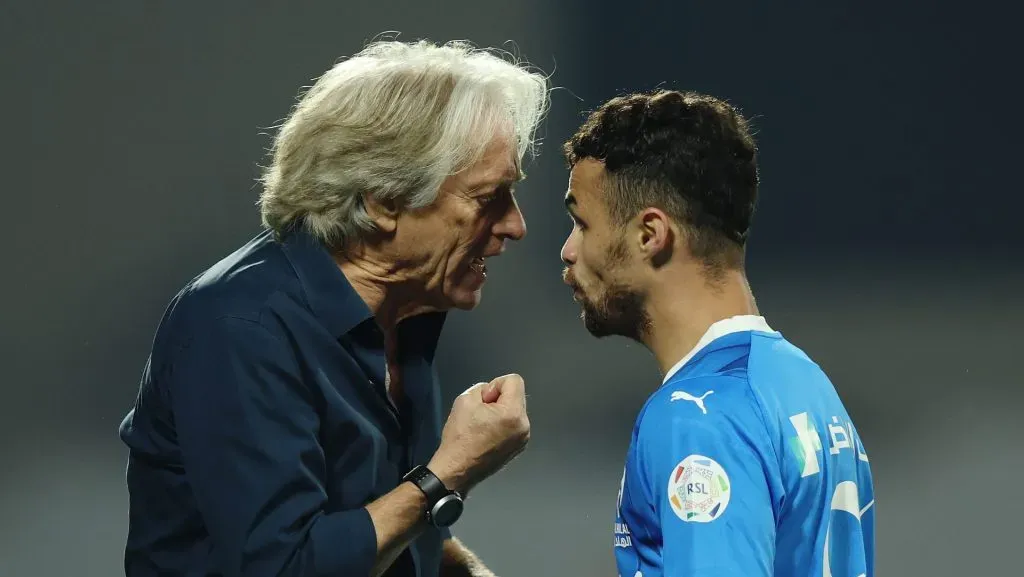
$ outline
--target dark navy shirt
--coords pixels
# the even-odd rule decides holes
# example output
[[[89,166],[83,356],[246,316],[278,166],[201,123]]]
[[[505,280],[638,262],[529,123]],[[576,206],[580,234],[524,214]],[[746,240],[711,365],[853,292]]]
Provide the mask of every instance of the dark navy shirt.
[[[398,327],[398,352],[405,398],[395,408],[385,390],[386,365],[383,335],[370,312],[326,250],[309,236],[297,231],[279,242],[265,232],[193,280],[171,301],[157,330],[136,403],[121,425],[120,436],[130,449],[127,476],[131,505],[124,566],[129,577],[167,576],[311,576],[352,577],[368,575],[376,557],[375,529],[364,506],[394,489],[412,466],[427,463],[438,446],[443,422],[433,358],[445,313],[432,313],[408,319]],[[428,528],[398,559],[386,575],[432,577],[438,575],[442,541],[449,533]]]

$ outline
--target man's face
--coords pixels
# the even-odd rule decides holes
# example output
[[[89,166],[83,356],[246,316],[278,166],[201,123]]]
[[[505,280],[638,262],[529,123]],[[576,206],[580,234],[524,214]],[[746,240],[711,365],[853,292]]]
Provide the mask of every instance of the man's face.
[[[484,259],[503,253],[506,239],[520,240],[527,234],[524,218],[513,195],[513,187],[520,175],[515,158],[515,150],[506,139],[496,139],[487,149],[484,155],[476,164],[444,181],[435,202],[426,208],[406,212],[399,217],[398,238],[403,264],[413,269],[415,282],[422,284],[432,307],[441,310],[456,308],[468,310],[479,304],[481,289],[486,279]]]
[[[581,316],[588,331],[596,337],[615,335],[640,340],[649,327],[649,319],[644,308],[645,300],[643,291],[635,285],[636,260],[629,245],[625,227],[616,226],[611,219],[602,190],[604,167],[602,163],[591,159],[584,159],[575,165],[570,176],[569,189],[566,195],[566,207],[573,221],[573,228],[561,251],[561,257],[566,266],[563,275],[564,282],[572,288],[574,298],[582,307]]]

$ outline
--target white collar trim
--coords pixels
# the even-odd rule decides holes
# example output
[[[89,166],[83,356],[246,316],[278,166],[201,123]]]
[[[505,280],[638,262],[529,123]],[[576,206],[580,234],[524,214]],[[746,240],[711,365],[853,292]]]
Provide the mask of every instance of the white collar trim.
[[[673,366],[665,375],[662,383],[665,383],[699,352],[713,341],[732,333],[749,331],[774,332],[762,316],[752,315],[739,315],[715,322],[711,325],[692,350]]]

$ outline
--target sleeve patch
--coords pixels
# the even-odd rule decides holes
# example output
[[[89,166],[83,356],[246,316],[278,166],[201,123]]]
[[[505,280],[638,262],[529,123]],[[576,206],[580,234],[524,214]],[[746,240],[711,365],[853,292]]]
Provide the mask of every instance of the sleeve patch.
[[[682,521],[690,523],[709,523],[722,516],[730,501],[731,489],[730,481],[723,467],[715,461],[705,456],[693,454],[682,460],[672,471],[668,482],[667,495],[671,508]]]

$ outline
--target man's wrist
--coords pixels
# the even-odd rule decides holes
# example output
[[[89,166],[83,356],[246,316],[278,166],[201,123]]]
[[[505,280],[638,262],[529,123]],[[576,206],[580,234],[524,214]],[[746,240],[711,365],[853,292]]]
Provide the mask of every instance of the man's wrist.
[[[420,509],[425,509],[428,504],[427,496],[420,489],[416,484],[410,481],[399,484],[399,489],[412,496],[415,501],[416,507]]]
[[[448,487],[429,467],[421,465],[413,468],[402,478],[407,481],[411,481],[426,497],[426,504],[425,511],[427,520],[436,527],[448,527],[457,521],[461,515],[464,506],[462,496],[458,491]]]
[[[426,466],[444,485],[449,490],[458,492],[461,494],[465,494],[466,476],[465,469],[452,465],[451,461],[442,458],[434,457]]]

